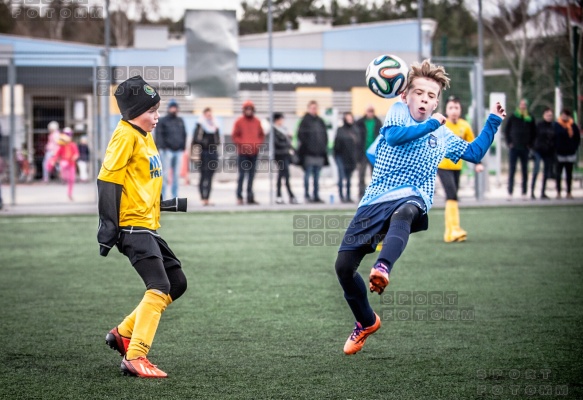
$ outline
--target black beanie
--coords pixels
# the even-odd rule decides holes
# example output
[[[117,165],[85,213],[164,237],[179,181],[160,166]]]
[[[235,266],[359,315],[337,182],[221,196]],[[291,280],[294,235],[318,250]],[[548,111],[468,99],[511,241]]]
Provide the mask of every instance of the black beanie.
[[[156,90],[147,83],[143,79],[139,74],[121,83],[117,88],[114,94],[119,108],[124,119],[127,120],[132,120],[145,112],[160,102],[160,97]]]

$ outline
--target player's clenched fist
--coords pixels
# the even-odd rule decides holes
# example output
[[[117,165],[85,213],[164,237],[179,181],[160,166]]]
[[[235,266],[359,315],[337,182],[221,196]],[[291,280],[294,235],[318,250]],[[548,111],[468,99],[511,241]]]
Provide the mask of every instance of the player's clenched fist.
[[[504,118],[506,117],[506,113],[500,102],[496,102],[495,106],[495,110],[492,112],[502,118]]]

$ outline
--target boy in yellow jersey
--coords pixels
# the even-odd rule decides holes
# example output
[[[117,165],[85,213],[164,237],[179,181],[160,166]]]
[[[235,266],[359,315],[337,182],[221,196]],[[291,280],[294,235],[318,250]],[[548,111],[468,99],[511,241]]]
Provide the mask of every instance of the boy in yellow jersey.
[[[160,95],[140,77],[136,76],[121,83],[116,90],[115,95],[122,117],[111,137],[97,181],[98,192],[99,225],[97,237],[100,247],[100,254],[105,257],[114,245],[128,258],[146,285],[146,291],[139,305],[117,326],[106,335],[106,343],[122,355],[121,369],[124,374],[147,378],[166,378],[167,374],[148,361],[147,357],[162,313],[171,302],[176,300],[186,291],[187,283],[180,262],[157,232],[159,227],[160,211],[186,211],[186,199],[172,199],[161,201],[162,169],[159,154],[151,134],[156,125],[159,115]]]
[[[445,222],[444,242],[461,242],[466,240],[467,236],[467,232],[460,227],[459,211],[457,194],[459,187],[459,183],[462,166],[462,161],[461,159],[456,163],[446,158],[444,158],[438,166],[438,175],[446,193]],[[474,134],[469,123],[460,117],[462,109],[460,99],[454,96],[450,96],[447,101],[446,106],[446,113],[447,119],[445,124],[455,135],[468,142],[474,141]],[[481,172],[482,168],[482,164],[476,164],[476,172]]]

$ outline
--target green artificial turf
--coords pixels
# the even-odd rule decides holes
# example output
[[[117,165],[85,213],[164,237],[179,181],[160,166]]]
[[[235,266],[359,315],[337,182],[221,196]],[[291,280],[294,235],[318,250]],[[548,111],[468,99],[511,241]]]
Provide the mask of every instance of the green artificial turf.
[[[583,207],[462,209],[462,224],[469,234],[466,244],[443,244],[443,210],[431,211],[429,231],[412,235],[407,248],[393,271],[387,295],[369,294],[373,307],[383,320],[382,329],[370,337],[361,353],[346,357],[341,350],[354,324],[333,270],[338,245],[293,245],[305,233],[334,235],[342,232],[333,225],[348,213],[223,213],[163,215],[161,233],[181,260],[190,285],[188,291],[165,311],[149,358],[170,375],[167,380],[148,380],[123,377],[118,370],[121,358],[104,344],[104,335],[138,304],[145,288],[126,258],[115,250],[106,258],[100,257],[95,237],[97,221],[94,216],[46,217],[10,217],[0,219],[0,327],[0,399],[462,399],[583,398]],[[375,256],[368,255],[359,270],[366,278]],[[325,218],[328,229],[317,228],[318,218]],[[435,304],[439,298],[456,302],[444,305]]]

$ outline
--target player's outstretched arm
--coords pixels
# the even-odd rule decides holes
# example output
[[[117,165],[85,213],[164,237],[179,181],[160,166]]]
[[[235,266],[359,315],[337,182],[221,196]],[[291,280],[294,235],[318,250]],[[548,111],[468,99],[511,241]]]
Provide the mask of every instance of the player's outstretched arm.
[[[388,125],[384,125],[379,132],[385,137],[385,139],[390,146],[396,146],[405,144],[424,136],[440,127],[441,123],[437,118],[433,117],[425,122],[417,125],[408,126]]]
[[[119,236],[119,213],[123,186],[115,183],[104,181],[97,179],[98,197],[98,202],[99,224],[97,238],[100,248],[100,255],[105,257],[116,243]]]
[[[174,199],[169,199],[161,201],[160,206],[160,211],[179,212],[187,212],[187,198],[172,198]]]
[[[472,142],[468,146],[466,150],[461,157],[464,160],[474,163],[479,163],[487,152],[494,139],[494,136],[503,120],[506,116],[506,112],[500,103],[496,103],[495,108],[489,116],[479,136]]]

